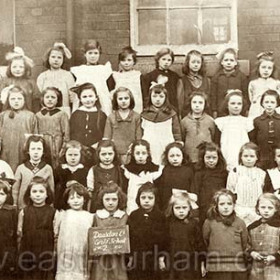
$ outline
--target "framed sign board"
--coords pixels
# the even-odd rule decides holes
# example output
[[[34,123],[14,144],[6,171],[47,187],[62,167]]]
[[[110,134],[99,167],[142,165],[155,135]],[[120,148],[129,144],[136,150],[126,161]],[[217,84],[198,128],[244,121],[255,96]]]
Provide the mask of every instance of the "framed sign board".
[[[120,254],[130,253],[129,233],[129,229],[128,225],[123,226],[109,228],[103,229],[105,228],[94,227],[90,228],[88,233],[89,243],[89,255],[92,256]]]

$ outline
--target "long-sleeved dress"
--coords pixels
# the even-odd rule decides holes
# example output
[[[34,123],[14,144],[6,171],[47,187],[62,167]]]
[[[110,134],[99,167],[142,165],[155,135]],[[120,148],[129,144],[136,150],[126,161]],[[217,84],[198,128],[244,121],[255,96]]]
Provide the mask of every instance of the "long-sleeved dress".
[[[0,136],[2,143],[1,158],[9,164],[14,172],[18,165],[22,163],[24,159],[24,155],[23,148],[26,141],[26,137],[25,134],[30,134],[37,133],[37,121],[34,113],[25,109],[17,111],[14,115],[14,119],[9,117],[11,110],[3,111],[0,115]]]
[[[38,126],[38,133],[43,135],[43,137],[50,151],[51,155],[52,165],[55,169],[59,164],[59,156],[62,148],[70,139],[70,132],[69,119],[67,113],[57,108],[52,110],[42,109],[40,112],[36,113],[36,115]]]

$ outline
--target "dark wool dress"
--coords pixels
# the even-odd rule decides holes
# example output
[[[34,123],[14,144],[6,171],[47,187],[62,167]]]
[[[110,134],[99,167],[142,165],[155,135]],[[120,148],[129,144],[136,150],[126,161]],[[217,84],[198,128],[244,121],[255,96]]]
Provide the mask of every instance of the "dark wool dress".
[[[54,245],[54,237],[53,222],[55,213],[55,209],[49,205],[45,205],[41,207],[35,207],[31,205],[23,209],[22,239],[21,240],[20,252],[22,257],[20,264],[23,270],[24,279],[52,279],[54,267],[53,259]]]
[[[133,256],[133,264],[132,268],[129,272],[129,280],[150,280],[154,279],[157,280],[160,276],[158,264],[158,258],[161,252],[166,249],[166,233],[167,233],[165,216],[158,210],[155,207],[151,212],[147,213],[140,208],[131,213],[129,217],[128,222],[130,233],[131,256]]]
[[[172,195],[172,189],[178,189],[185,190],[192,193],[193,185],[193,180],[194,174],[191,166],[184,165],[177,167],[172,166],[168,165],[164,167],[162,174],[155,182],[156,187],[158,188],[159,200],[160,210],[164,211],[168,205],[169,200]]]
[[[17,223],[17,213],[15,208],[9,205],[4,205],[0,210],[0,260],[1,264],[0,273],[0,279],[2,280],[15,279],[16,267],[16,261],[17,245],[16,241]]]
[[[189,279],[199,279],[200,264],[203,259],[203,255],[198,253],[202,253],[204,249],[202,236],[198,221],[193,218],[187,218],[183,220],[180,220],[175,217],[170,217],[168,220],[169,248],[170,257],[169,280],[180,279],[184,280]]]

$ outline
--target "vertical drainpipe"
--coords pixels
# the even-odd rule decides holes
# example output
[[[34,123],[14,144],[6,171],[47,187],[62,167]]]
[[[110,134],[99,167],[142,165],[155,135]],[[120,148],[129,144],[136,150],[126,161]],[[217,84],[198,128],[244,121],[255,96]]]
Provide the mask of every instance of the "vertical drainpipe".
[[[70,61],[70,65],[73,65],[74,61],[75,54],[74,35],[74,1],[72,0],[65,0],[66,2],[66,42],[67,46],[71,51],[72,55],[72,59]]]

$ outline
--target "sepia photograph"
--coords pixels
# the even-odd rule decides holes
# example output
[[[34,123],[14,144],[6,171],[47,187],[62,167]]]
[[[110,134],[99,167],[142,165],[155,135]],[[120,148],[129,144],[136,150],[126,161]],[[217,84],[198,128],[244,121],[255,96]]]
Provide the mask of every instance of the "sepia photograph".
[[[0,280],[268,280],[280,280],[280,0],[0,0]]]

